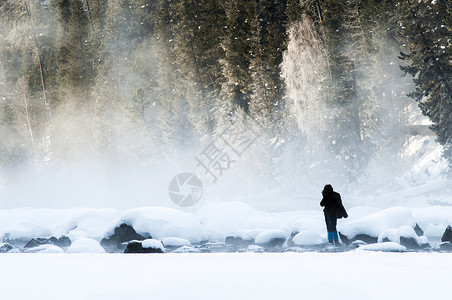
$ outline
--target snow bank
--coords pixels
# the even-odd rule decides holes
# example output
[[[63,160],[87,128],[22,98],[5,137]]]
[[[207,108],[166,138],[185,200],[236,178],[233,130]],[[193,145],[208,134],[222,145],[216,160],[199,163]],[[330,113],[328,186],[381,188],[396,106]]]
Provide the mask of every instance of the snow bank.
[[[307,231],[316,232],[317,234],[321,234],[325,232],[326,232],[326,227],[323,215],[324,214],[320,215],[316,218],[306,218],[298,219],[292,223],[291,227],[291,231],[296,233],[298,232]]]
[[[431,206],[433,207],[428,207],[413,209],[413,216],[416,221],[419,225],[424,231],[424,235],[434,237],[441,237],[445,230],[448,225],[452,225],[452,206]]]
[[[175,209],[163,207],[144,207],[125,211],[123,215],[117,221],[113,222],[105,236],[108,237],[114,233],[114,229],[121,224],[124,223],[133,227],[139,235],[150,236],[155,239],[162,240],[167,237],[178,237],[186,239],[193,242],[199,242],[204,239],[205,236],[203,228],[197,219],[191,214]]]
[[[398,228],[402,226],[409,226],[414,228],[416,223],[409,209],[401,207],[395,207],[393,208],[389,208],[367,216],[355,220],[351,220],[338,225],[339,231],[350,239],[359,234],[366,234],[373,237],[377,237],[386,230],[393,228]]]
[[[285,239],[289,236],[288,235],[285,231],[276,229],[272,230],[264,230],[256,236],[255,241],[256,244],[266,244],[270,242],[275,239]]]
[[[74,241],[71,246],[67,249],[66,253],[105,253],[105,251],[101,245],[96,240],[89,238],[81,238],[81,239]]]
[[[3,231],[3,235],[9,235],[9,240],[29,240],[33,238],[51,236],[53,232],[50,228],[30,222],[26,221],[19,221],[13,223],[5,228]]]
[[[167,247],[175,247],[190,246],[191,244],[189,240],[184,239],[176,237],[167,237],[162,240],[163,244]]]
[[[294,244],[300,246],[308,246],[319,245],[323,243],[323,240],[321,236],[316,232],[308,230],[304,230],[294,236],[293,239]]]
[[[367,245],[363,245],[358,247],[357,250],[373,251],[388,252],[403,252],[407,251],[407,248],[395,242],[386,242],[382,243],[372,244]]]
[[[203,225],[210,240],[224,240],[226,236],[232,236],[238,231],[244,229],[254,229],[257,221],[259,222],[267,216],[264,212],[257,210],[245,203],[239,202],[226,202],[224,203],[217,203],[203,206],[198,210],[197,215],[202,225]]]
[[[64,250],[57,246],[50,244],[44,244],[46,245],[42,245],[35,247],[26,249],[25,252],[28,253],[64,253]]]

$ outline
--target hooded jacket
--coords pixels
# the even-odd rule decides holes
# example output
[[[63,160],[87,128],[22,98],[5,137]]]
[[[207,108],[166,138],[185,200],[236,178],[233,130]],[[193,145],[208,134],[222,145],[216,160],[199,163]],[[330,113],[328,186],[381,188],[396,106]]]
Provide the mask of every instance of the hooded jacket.
[[[342,203],[340,194],[334,191],[331,185],[326,185],[322,193],[323,197],[319,205],[325,208],[323,210],[325,215],[327,215],[331,217],[341,218],[343,217],[347,219],[348,215]]]

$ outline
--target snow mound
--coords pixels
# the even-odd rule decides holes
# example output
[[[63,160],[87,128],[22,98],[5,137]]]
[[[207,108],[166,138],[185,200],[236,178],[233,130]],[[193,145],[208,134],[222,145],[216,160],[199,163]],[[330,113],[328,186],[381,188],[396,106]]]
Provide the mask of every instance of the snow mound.
[[[167,237],[178,237],[186,239],[193,242],[200,242],[204,237],[204,232],[203,228],[197,219],[192,215],[176,209],[161,207],[144,207],[125,211],[118,221],[114,222],[105,235],[110,237],[113,233],[115,228],[121,224],[124,223],[133,227],[137,233],[143,236],[150,236],[161,241]]]
[[[209,240],[224,240],[226,236],[231,236],[241,229],[249,229],[256,228],[256,223],[261,221],[266,218],[267,215],[263,212],[255,209],[243,202],[225,202],[223,203],[216,203],[204,206],[199,209],[197,213],[201,223],[206,230]]]
[[[198,253],[202,252],[198,249],[191,246],[183,246],[173,251],[173,253]]]
[[[392,228],[385,231],[381,233],[378,237],[378,243],[381,243],[386,239],[391,242],[401,243],[400,239],[401,237],[414,239],[418,245],[422,245],[428,243],[428,241],[426,237],[425,236],[419,237],[416,233],[414,229],[408,226],[402,226],[399,228]]]
[[[163,242],[164,246],[169,247],[175,247],[190,246],[191,244],[189,240],[184,239],[176,237],[166,237],[168,238],[164,238],[162,242]]]
[[[326,228],[325,227],[325,223],[322,216],[320,214],[318,218],[306,218],[298,219],[291,224],[291,228],[292,232],[297,232],[308,231],[315,232],[319,234],[325,232]]]
[[[105,253],[105,251],[99,243],[99,242],[93,239],[89,238],[82,238],[73,242],[69,248],[67,249],[67,253]]]
[[[154,239],[146,239],[141,242],[141,244],[143,248],[148,248],[159,249],[163,251],[164,251],[164,247],[161,241]]]
[[[413,211],[413,215],[416,221],[419,225],[424,231],[424,235],[434,237],[441,237],[445,230],[448,225],[452,225],[452,206],[433,206],[431,207],[427,207],[415,209]]]
[[[403,252],[407,251],[407,248],[395,242],[386,242],[382,243],[372,244],[367,245],[363,245],[358,247],[357,250],[373,251],[386,252]]]
[[[50,236],[54,233],[50,228],[30,222],[26,221],[18,221],[6,227],[4,231],[3,235],[9,235],[9,240],[29,240],[34,238]]]
[[[319,245],[323,243],[323,240],[321,236],[316,232],[308,230],[304,230],[294,236],[293,239],[294,244],[300,246],[308,246]]]
[[[256,245],[249,245],[246,250],[246,252],[261,253],[265,252],[265,249],[263,247]]]
[[[355,220],[348,221],[340,227],[340,232],[348,238],[350,239],[359,234],[365,234],[374,237],[378,237],[383,232],[392,228],[398,228],[402,226],[407,226],[414,228],[416,223],[409,208],[397,207],[393,207],[378,212]]]
[[[282,230],[275,229],[271,230],[264,230],[256,236],[255,241],[256,244],[265,244],[269,243],[273,240],[276,239],[284,239],[284,241],[287,237],[287,233]]]
[[[46,245],[41,245],[36,247],[30,248],[25,251],[27,253],[64,253],[64,250],[59,247],[55,245],[49,244],[44,244]]]

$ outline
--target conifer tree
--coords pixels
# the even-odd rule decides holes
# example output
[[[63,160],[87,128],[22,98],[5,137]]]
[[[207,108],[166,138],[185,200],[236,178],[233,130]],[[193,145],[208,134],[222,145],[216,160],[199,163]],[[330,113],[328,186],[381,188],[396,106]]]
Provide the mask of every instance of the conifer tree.
[[[437,141],[445,147],[444,154],[452,163],[452,62],[450,38],[452,34],[450,24],[451,12],[450,8],[445,1],[428,2],[424,1],[415,2],[407,1],[401,8],[401,37],[408,45],[410,53],[401,53],[401,58],[411,62],[409,66],[402,67],[403,71],[413,76],[416,89],[409,95],[417,101],[422,111],[433,123],[432,129],[437,135]]]

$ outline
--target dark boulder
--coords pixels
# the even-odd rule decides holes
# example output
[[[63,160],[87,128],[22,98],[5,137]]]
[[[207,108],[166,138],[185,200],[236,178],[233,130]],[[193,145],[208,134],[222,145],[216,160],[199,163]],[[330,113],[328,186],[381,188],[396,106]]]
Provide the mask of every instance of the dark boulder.
[[[448,225],[441,239],[442,242],[451,242],[452,244],[452,229],[450,225]]]
[[[108,251],[113,252],[123,251],[125,247],[124,243],[135,240],[136,241],[141,241],[145,239],[142,235],[138,234],[132,226],[123,223],[114,229],[114,233],[110,236],[103,238],[100,243],[102,247]],[[147,238],[151,238],[150,236]]]
[[[29,242],[24,245],[24,248],[32,248],[43,245],[48,244],[53,244],[50,240],[49,238],[34,238],[29,241]]]
[[[404,246],[408,249],[415,250],[423,250],[427,249],[431,247],[429,243],[422,244],[418,244],[418,243],[415,238],[409,237],[400,236],[400,244]]]
[[[297,232],[292,232],[290,236],[287,241],[287,246],[290,247],[297,247],[297,245],[293,242],[293,238],[299,233]]]
[[[256,242],[253,240],[245,240],[240,237],[231,236],[227,236],[225,240],[225,244],[229,246],[240,247],[246,247],[250,245],[252,245]]]
[[[72,243],[69,237],[65,236],[61,236],[60,238],[57,238],[53,236],[50,239],[51,242],[55,245],[61,248],[65,248],[70,247]]]
[[[8,243],[4,243],[0,245],[0,253],[5,253],[9,252],[13,249],[15,248],[10,244]]]
[[[452,243],[450,242],[443,242],[436,245],[433,250],[440,252],[452,252]]]
[[[23,248],[32,248],[47,244],[52,244],[62,248],[66,248],[70,246],[71,245],[71,241],[67,236],[63,236],[59,238],[53,236],[49,238],[34,238],[25,244]]]
[[[366,245],[368,244],[363,241],[359,240],[356,240],[349,244],[348,247],[350,249],[356,249],[360,247],[361,246]]]
[[[418,224],[416,223],[415,227],[414,228],[415,233],[419,236],[423,236],[424,234],[424,232]]]
[[[373,237],[366,234],[357,234],[356,236],[349,238],[341,233],[340,231],[339,234],[340,238],[344,244],[349,245],[353,243],[354,241],[358,241],[359,240],[364,242],[367,244],[372,244],[377,243],[378,239],[377,237]]]
[[[258,245],[265,248],[266,250],[273,249],[280,249],[286,241],[286,239],[284,238],[279,237],[275,237],[264,243],[259,243]]]
[[[163,253],[162,249],[158,248],[148,247],[143,247],[142,242],[140,241],[132,241],[128,243],[126,249],[125,247],[124,253]]]

